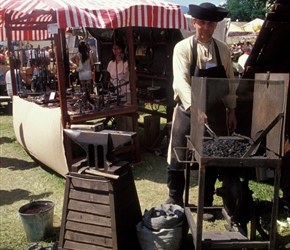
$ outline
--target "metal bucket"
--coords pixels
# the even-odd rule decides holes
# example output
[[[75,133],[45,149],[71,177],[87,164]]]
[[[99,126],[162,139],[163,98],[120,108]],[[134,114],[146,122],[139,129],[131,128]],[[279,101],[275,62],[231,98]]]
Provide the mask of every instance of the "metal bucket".
[[[41,240],[50,235],[52,231],[53,227],[53,222],[54,208],[55,204],[51,201],[43,200],[39,200],[37,201],[33,201],[27,204],[20,207],[19,212],[24,228],[28,241],[32,242],[36,242]]]

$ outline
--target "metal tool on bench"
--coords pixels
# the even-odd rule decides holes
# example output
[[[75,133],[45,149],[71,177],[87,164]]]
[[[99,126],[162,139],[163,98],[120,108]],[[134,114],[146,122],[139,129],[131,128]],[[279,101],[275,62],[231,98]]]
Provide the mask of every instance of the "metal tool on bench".
[[[88,166],[87,166],[80,168],[78,171],[79,174],[81,174],[85,173],[93,175],[107,177],[105,178],[116,179],[116,181],[119,177],[119,175],[111,174],[107,173],[97,170],[93,169]]]
[[[214,131],[210,128],[208,124],[205,123],[205,126],[207,131],[214,141],[218,141],[219,139],[219,138]]]
[[[137,133],[133,132],[110,130],[104,130],[97,132],[86,130],[79,130],[65,129],[64,131],[68,137],[78,144],[85,150],[87,157],[75,164],[74,163],[73,170],[75,172],[82,173],[86,173],[110,178],[114,179],[118,179],[118,165],[119,167],[118,160],[114,154],[114,149],[123,145],[131,141]]]

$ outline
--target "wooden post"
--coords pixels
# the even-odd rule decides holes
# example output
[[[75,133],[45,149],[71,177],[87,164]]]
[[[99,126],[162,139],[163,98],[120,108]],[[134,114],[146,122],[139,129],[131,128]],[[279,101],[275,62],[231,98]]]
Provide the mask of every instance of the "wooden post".
[[[145,116],[144,119],[144,130],[145,146],[149,148],[152,147],[160,132],[160,117],[158,116]]]
[[[135,69],[135,57],[133,39],[133,31],[132,27],[127,27],[126,30],[127,39],[128,53],[129,57],[128,59],[130,75],[130,84],[131,100],[131,104],[133,105],[137,105],[137,104],[136,83],[138,78]],[[134,140],[135,148],[135,161],[138,162],[141,160],[140,151],[139,133],[138,120],[138,115],[137,113],[135,114],[131,114],[132,119],[133,123],[133,131],[137,133],[137,134]]]
[[[65,55],[65,39],[63,39],[65,35],[63,29],[59,29],[59,33],[55,34],[54,38],[56,49],[56,62],[57,68],[58,86],[58,90],[60,103],[61,115],[61,119],[63,128],[66,128],[70,126],[70,119],[68,113],[67,106],[66,89],[67,81],[69,81],[67,71],[62,69],[66,69],[66,59],[64,55]],[[65,151],[68,167],[70,169],[72,165],[72,146],[71,141],[64,133],[64,145]]]
[[[10,26],[6,25],[6,32],[8,43],[8,49],[10,69],[11,75],[12,93],[13,95],[17,95],[16,83],[16,79],[15,74],[11,73],[14,72],[14,65],[13,61],[14,57],[13,55],[14,51],[12,43],[12,36],[11,31],[12,33],[12,29]],[[11,18],[11,14],[5,14],[5,23],[7,24]]]

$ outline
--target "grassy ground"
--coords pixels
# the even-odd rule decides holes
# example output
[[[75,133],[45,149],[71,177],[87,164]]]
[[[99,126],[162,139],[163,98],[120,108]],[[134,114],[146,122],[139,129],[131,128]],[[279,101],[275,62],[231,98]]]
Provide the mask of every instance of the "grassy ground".
[[[59,232],[61,224],[62,210],[64,194],[64,179],[51,172],[44,168],[30,157],[17,142],[13,132],[12,120],[12,116],[0,116],[0,176],[1,180],[0,189],[0,233],[0,250],[19,250],[27,248],[31,243],[27,241],[25,233],[18,211],[21,206],[28,203],[32,200],[44,199],[53,201],[55,203],[54,216],[54,232],[52,236],[44,241],[38,243],[44,246],[50,246],[55,242],[59,240]],[[141,148],[141,162],[133,166],[133,171],[140,204],[142,212],[163,203],[167,198],[166,175],[166,158],[163,156],[157,156],[153,153]],[[265,183],[257,183],[251,180],[250,185],[250,189],[254,191],[253,198],[264,201],[264,209],[263,213],[268,214],[268,208],[271,201],[273,185]],[[284,246],[290,242],[290,229],[286,228],[282,229],[278,226],[277,239],[277,249]],[[192,171],[191,176],[190,203],[196,203],[197,193],[197,171]],[[224,223],[223,221],[205,224],[205,230],[215,230],[220,231]],[[285,222],[290,215],[284,208],[279,209],[279,220]],[[222,201],[220,197],[215,197],[214,205],[221,205]],[[264,227],[268,226],[267,220]],[[219,182],[217,186],[222,185]]]

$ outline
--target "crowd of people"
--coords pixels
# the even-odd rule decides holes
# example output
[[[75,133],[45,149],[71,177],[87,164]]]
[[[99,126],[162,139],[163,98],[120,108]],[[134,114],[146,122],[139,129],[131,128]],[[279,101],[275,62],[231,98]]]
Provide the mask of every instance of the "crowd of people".
[[[56,89],[56,75],[54,70],[56,69],[55,62],[54,51],[55,50],[48,46],[41,48],[39,46],[35,49],[32,44],[26,44],[23,49],[15,50],[15,57],[13,60],[14,71],[16,82],[16,89],[17,93],[27,92],[25,93],[34,92],[41,92],[48,88],[51,89]],[[5,88],[1,89],[1,95],[6,95],[12,96],[12,82],[10,68],[10,64],[8,54],[8,50],[3,47],[0,51],[0,82],[2,86],[5,86]]]
[[[234,65],[234,69],[236,70],[238,76],[241,77],[244,72],[246,62],[252,50],[253,46],[254,45],[250,42],[248,41],[246,42],[240,42],[231,46],[231,57]],[[236,67],[235,65],[236,62]]]

